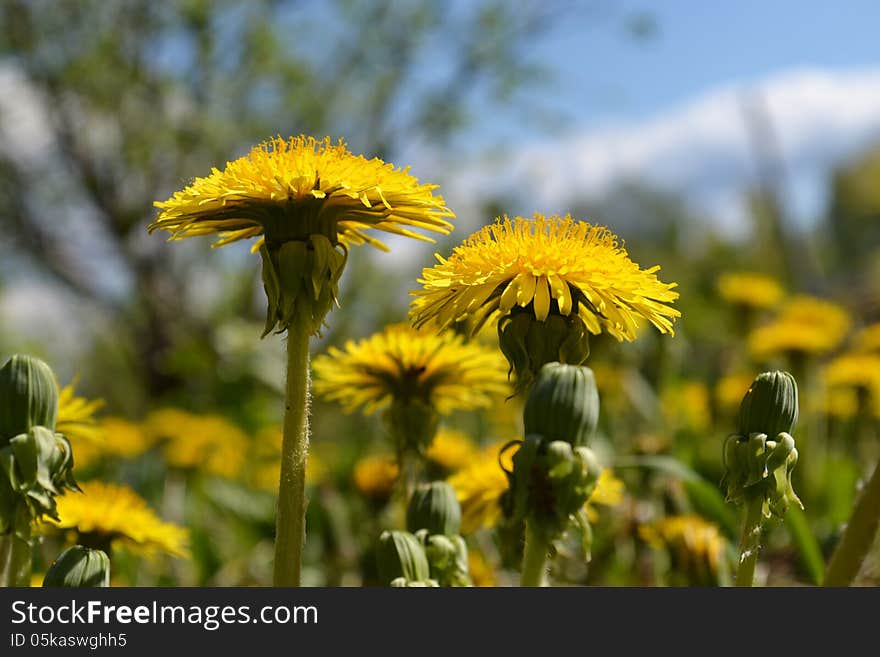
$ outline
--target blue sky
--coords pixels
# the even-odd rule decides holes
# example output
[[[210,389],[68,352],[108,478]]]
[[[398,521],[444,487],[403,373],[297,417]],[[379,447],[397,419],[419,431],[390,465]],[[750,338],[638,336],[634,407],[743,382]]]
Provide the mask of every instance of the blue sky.
[[[763,98],[787,174],[784,191],[792,220],[807,228],[824,209],[829,170],[880,141],[880,45],[876,33],[880,20],[880,2],[813,3],[777,2],[699,2],[693,1],[599,3],[606,11],[579,9],[533,47],[534,58],[554,73],[546,91],[539,94],[567,117],[552,128],[518,114],[494,112],[474,125],[468,140],[471,147],[489,147],[490,154],[480,161],[474,158],[462,169],[453,166],[447,197],[453,207],[476,213],[481,198],[529,189],[525,202],[510,207],[512,213],[565,212],[574,195],[598,196],[623,180],[634,180],[682,194],[702,214],[730,236],[744,236],[748,223],[743,202],[747,189],[755,184],[755,158],[743,109],[744,99]],[[650,40],[636,40],[626,31],[627,18],[646,13],[654,17],[658,30]],[[425,170],[438,169],[433,162]]]
[[[770,1],[704,2],[686,0],[648,3],[627,1],[612,3],[614,13],[593,18],[583,9],[576,10],[577,17],[563,23],[535,49],[537,58],[556,72],[557,82],[554,86],[560,105],[578,122],[585,123],[612,116],[643,117],[724,82],[756,79],[782,70],[805,68],[843,69],[868,67],[880,63],[880,43],[877,32],[880,21],[880,3],[875,1],[819,2]],[[647,41],[636,41],[626,33],[623,18],[647,11],[656,18],[658,29],[655,37]]]

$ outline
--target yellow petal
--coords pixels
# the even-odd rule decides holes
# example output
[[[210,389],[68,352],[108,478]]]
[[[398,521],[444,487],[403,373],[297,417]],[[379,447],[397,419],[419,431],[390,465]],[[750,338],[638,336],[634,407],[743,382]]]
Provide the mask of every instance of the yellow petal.
[[[534,306],[536,318],[540,321],[544,321],[548,316],[550,308],[550,295],[548,283],[546,277],[541,276],[536,282],[536,287],[534,299]]]

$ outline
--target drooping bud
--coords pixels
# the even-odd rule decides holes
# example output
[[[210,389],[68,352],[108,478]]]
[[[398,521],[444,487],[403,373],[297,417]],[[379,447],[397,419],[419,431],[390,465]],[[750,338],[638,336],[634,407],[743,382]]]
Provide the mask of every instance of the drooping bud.
[[[739,413],[738,425],[738,433],[743,436],[748,436],[753,433],[763,433],[773,438],[781,433],[791,433],[797,421],[798,415],[798,393],[796,381],[789,372],[773,371],[761,373],[757,376],[742,400]]]
[[[547,441],[563,440],[573,446],[583,446],[587,444],[597,424],[599,415],[599,397],[593,373],[588,367],[551,362],[543,366],[525,404],[524,411],[524,426],[526,434],[539,434]]]
[[[413,583],[426,582],[430,581],[430,570],[423,546],[416,536],[408,532],[394,530],[390,531],[385,530],[380,536],[377,552],[377,560],[380,576],[383,582],[390,584],[403,580],[403,585],[409,585]]]
[[[40,359],[25,355],[14,355],[0,370],[0,446],[6,445],[11,437],[28,432],[31,427],[42,426],[54,432],[57,417],[58,391],[54,375],[50,367]]]
[[[80,545],[75,545],[62,552],[48,570],[43,581],[43,587],[108,587],[110,578],[110,561],[106,553],[100,550],[91,549]]]
[[[529,307],[516,309],[511,314],[504,317],[497,323],[499,345],[516,377],[516,392],[524,392],[533,384],[541,369],[547,363],[556,361],[577,365],[584,363],[589,355],[589,333],[582,319],[575,312],[567,316],[552,313],[543,321],[537,319]]]
[[[414,533],[425,528],[430,535],[440,535],[451,536],[459,534],[461,522],[461,509],[454,490],[450,485],[441,480],[417,486],[410,499],[407,511],[407,528]]]

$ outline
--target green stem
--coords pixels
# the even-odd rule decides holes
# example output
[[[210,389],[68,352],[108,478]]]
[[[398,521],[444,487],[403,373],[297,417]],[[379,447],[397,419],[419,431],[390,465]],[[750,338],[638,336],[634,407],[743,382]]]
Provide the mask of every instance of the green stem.
[[[755,495],[749,499],[746,511],[746,516],[740,544],[740,557],[735,582],[736,587],[752,587],[754,582],[754,576],[760,545],[761,526],[763,518],[763,495]]]
[[[823,586],[850,586],[859,571],[864,560],[872,545],[880,523],[880,463],[878,463],[870,480],[860,495],[844,532],[832,556],[825,574]]]
[[[309,440],[308,410],[309,394],[309,335],[306,313],[296,313],[287,330],[287,352],[288,356],[286,390],[286,402],[284,420],[280,480],[277,510],[274,570],[273,582],[275,586],[299,586],[301,577],[301,562],[303,546],[305,541],[305,477]]]
[[[31,521],[29,512],[25,504],[20,504],[16,510],[13,525],[8,533],[0,535],[0,587],[30,587],[32,558]]]
[[[521,579],[521,587],[540,587],[545,586],[545,566],[549,548],[549,544],[538,536],[527,522],[526,528],[525,543]]]

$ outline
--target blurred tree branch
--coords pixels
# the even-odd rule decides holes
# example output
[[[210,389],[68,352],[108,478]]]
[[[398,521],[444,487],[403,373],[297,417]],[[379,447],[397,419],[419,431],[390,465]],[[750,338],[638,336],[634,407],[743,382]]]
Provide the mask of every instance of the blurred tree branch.
[[[9,0],[0,6],[0,56],[29,95],[38,99],[46,119],[31,129],[47,132],[45,152],[23,154],[0,144],[0,182],[5,209],[0,218],[4,231],[16,237],[2,256],[28,260],[76,295],[96,301],[137,344],[137,370],[150,397],[185,385],[165,357],[196,329],[209,337],[214,325],[185,303],[192,284],[187,262],[158,249],[160,238],[147,239],[144,227],[153,216],[152,201],[166,197],[185,181],[244,152],[251,145],[273,134],[344,134],[354,150],[389,158],[414,139],[441,145],[465,125],[472,108],[508,102],[514,92],[537,81],[536,70],[526,55],[529,44],[553,25],[566,6],[548,1],[511,5],[496,1],[444,5],[426,0],[403,2],[257,0],[253,2],[178,0],[158,3],[147,0],[61,2]],[[109,288],[108,278],[131,281],[124,295]],[[252,270],[236,273],[238,280],[253,281]]]

